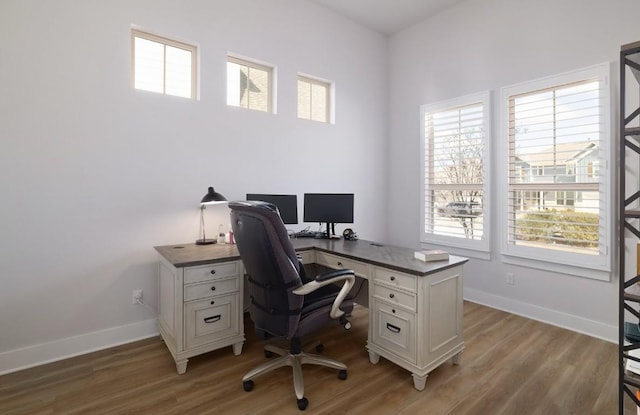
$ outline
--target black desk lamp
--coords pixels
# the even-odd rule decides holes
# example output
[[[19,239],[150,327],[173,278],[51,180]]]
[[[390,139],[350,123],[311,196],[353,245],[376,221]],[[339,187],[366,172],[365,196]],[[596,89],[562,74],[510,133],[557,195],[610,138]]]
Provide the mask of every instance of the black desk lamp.
[[[206,195],[202,199],[200,203],[201,205],[201,218],[202,238],[195,241],[196,245],[203,245],[214,244],[217,242],[216,239],[206,239],[205,230],[204,209],[206,209],[206,205],[219,203],[227,201],[225,197],[219,193],[215,192],[214,187],[209,187]]]

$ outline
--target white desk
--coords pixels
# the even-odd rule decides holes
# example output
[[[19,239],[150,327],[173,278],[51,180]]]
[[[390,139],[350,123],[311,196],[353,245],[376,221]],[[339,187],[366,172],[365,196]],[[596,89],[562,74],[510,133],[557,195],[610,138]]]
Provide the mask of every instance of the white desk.
[[[448,261],[423,262],[413,258],[414,249],[390,246],[363,240],[352,241],[303,238],[291,240],[305,264],[314,263],[335,269],[344,268],[353,269],[357,276],[368,280],[367,304],[369,308],[369,326],[367,346],[371,363],[376,364],[381,356],[411,372],[416,390],[423,390],[429,372],[450,358],[458,365],[464,346],[462,331],[462,265],[467,262],[466,258],[451,256]],[[243,266],[235,245],[205,245],[183,244],[155,247],[159,254],[159,330],[176,363],[178,373],[185,373],[189,357],[231,345],[235,354],[240,354],[245,340],[243,321]]]

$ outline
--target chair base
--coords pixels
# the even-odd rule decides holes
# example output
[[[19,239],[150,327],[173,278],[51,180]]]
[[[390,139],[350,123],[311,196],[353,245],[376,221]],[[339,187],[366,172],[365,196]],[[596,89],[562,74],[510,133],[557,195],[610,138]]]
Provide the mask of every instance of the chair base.
[[[251,385],[254,378],[271,371],[284,366],[291,366],[293,370],[293,381],[295,393],[300,407],[301,400],[307,401],[304,397],[304,386],[302,370],[302,365],[307,364],[311,364],[329,367],[340,371],[339,376],[340,379],[346,379],[346,374],[347,366],[339,361],[319,355],[302,352],[295,354],[284,348],[271,344],[264,345],[265,354],[269,352],[279,356],[255,368],[247,373],[242,379],[246,391],[251,390],[251,386],[247,387],[247,385]]]

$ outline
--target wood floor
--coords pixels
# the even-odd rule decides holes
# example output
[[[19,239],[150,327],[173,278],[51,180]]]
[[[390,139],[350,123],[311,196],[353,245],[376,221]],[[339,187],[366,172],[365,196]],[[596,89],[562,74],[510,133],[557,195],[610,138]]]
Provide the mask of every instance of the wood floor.
[[[447,362],[429,374],[424,392],[414,390],[410,373],[381,358],[377,365],[372,365],[365,350],[368,313],[367,308],[357,307],[351,320],[353,327],[349,332],[337,326],[320,333],[327,355],[343,361],[349,368],[347,381],[339,380],[334,370],[312,366],[304,366],[305,391],[310,403],[304,414],[430,414],[480,415],[577,414],[617,414],[617,347],[610,343],[469,302],[464,302],[464,326],[465,348],[459,367]],[[174,363],[160,338],[154,338],[6,375],[0,377],[0,415],[88,414],[95,415],[134,414],[173,415],[242,414],[298,414],[290,368],[283,368],[257,379],[254,390],[248,393],[243,391],[241,381],[242,374],[265,360],[260,343],[254,338],[251,323],[247,317],[245,327],[248,338],[241,356],[234,356],[230,347],[191,359],[185,375],[176,374]],[[635,415],[634,409],[624,411]]]

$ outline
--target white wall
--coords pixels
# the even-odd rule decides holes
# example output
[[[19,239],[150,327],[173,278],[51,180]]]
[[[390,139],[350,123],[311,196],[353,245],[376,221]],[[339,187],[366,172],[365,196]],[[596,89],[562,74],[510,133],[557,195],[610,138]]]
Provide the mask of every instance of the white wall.
[[[613,63],[612,82],[616,87],[620,45],[640,40],[640,2],[633,0],[602,1],[598,0],[467,0],[448,10],[392,37],[390,41],[390,188],[389,225],[391,242],[419,241],[419,106],[490,89],[493,100],[493,120],[492,148],[495,155],[498,140],[502,139],[498,124],[500,87],[581,68],[608,61]],[[610,283],[504,264],[499,253],[498,239],[499,225],[494,211],[492,215],[493,251],[490,261],[472,259],[465,271],[465,298],[615,341],[617,337],[617,274]],[[515,286],[506,285],[506,271],[515,273]],[[492,188],[497,191],[496,170],[494,164]],[[618,96],[614,94],[611,99],[617,106]],[[498,206],[495,192],[491,204]],[[612,114],[612,121],[616,124],[617,114]],[[617,174],[617,166],[612,166],[613,174]]]
[[[154,315],[141,306],[131,305],[131,289],[142,288],[146,302],[156,304],[155,253],[152,246],[195,241],[199,228],[199,201],[211,184],[229,199],[243,199],[246,192],[298,193],[300,207],[303,192],[355,192],[355,230],[363,238],[385,240],[386,207],[378,198],[387,186],[387,39],[312,3],[296,0],[229,0],[224,1],[108,0],[4,0],[0,6],[0,270],[0,373],[156,333]],[[130,28],[132,24],[169,36],[200,44],[200,101],[194,101],[133,90],[130,85]],[[225,106],[226,52],[249,56],[278,66],[278,115],[272,115]],[[336,125],[327,125],[296,119],[296,72],[300,71],[336,82]],[[221,223],[228,227],[228,208],[211,207],[206,210],[208,231],[211,236]]]

